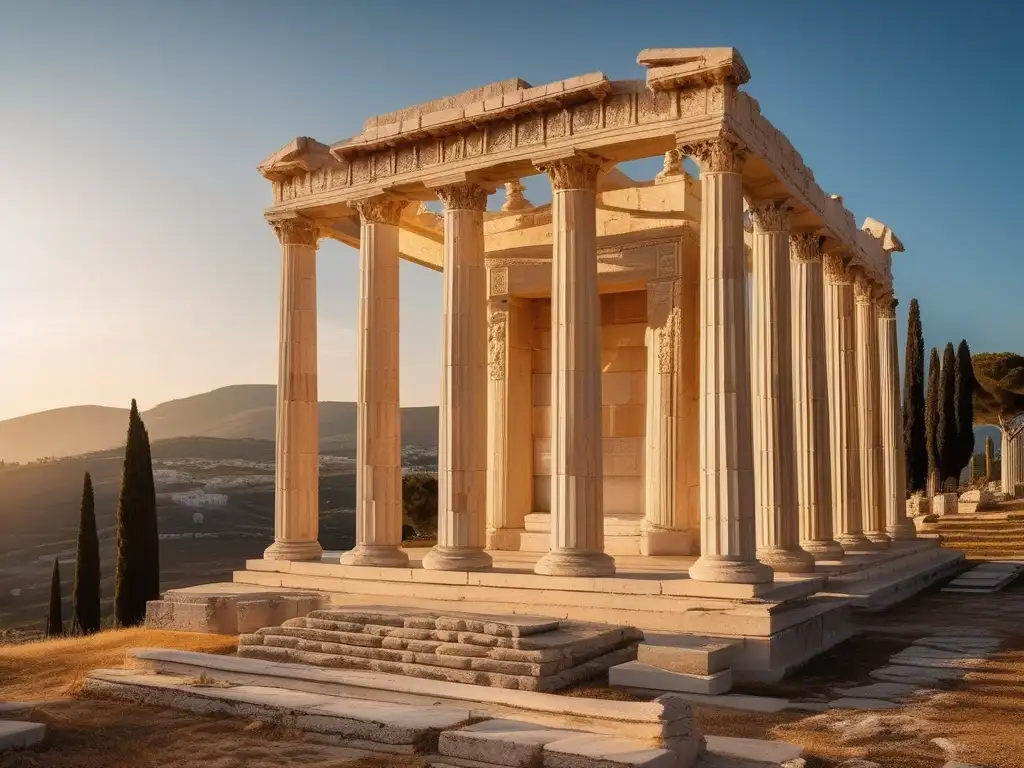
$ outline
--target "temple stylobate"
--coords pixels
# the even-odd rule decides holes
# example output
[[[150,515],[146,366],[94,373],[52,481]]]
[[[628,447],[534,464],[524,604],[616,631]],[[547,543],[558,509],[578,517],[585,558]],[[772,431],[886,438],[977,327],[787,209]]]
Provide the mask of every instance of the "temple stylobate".
[[[790,665],[842,639],[849,594],[883,583],[899,599],[933,581],[949,566],[934,541],[918,541],[907,516],[891,257],[904,247],[888,227],[869,217],[859,228],[839,195],[824,193],[800,155],[741,88],[751,77],[737,50],[647,49],[637,56],[646,80],[611,81],[598,72],[536,87],[514,79],[367,120],[360,135],[332,145],[301,137],[263,161],[259,171],[272,183],[274,204],[266,213],[282,248],[275,543],[235,581],[314,588],[396,604],[528,605],[532,612],[718,635],[768,638],[748,659],[750,670]],[[347,553],[323,553],[317,540],[316,249],[327,237],[359,250],[356,546]],[[402,516],[398,265],[401,258],[444,272],[437,544],[422,557],[401,545]],[[644,157],[664,157],[664,169],[651,181],[632,180],[615,166]],[[547,175],[553,201],[536,207],[523,197],[522,177]],[[487,210],[487,195],[504,186],[502,210]],[[687,156],[701,169],[697,180],[682,167]],[[785,635],[785,652],[770,642]]]

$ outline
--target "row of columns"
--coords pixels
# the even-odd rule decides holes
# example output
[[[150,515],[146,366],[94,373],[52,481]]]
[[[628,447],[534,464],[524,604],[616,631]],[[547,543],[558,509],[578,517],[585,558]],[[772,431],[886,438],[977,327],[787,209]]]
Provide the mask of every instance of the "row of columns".
[[[1018,485],[1024,484],[1024,432],[1019,432],[1011,438],[1009,434],[1009,427],[1005,425],[1001,429],[1002,438],[1001,445],[1001,488],[1004,493],[1014,496]]]
[[[771,581],[774,571],[813,571],[814,561],[887,545],[891,538],[913,538],[913,527],[906,521],[894,298],[874,296],[870,283],[852,273],[839,253],[822,253],[818,234],[791,231],[786,201],[753,202],[753,336],[748,345],[741,147],[725,136],[681,148],[702,164],[702,226],[699,289],[700,467],[701,555],[689,572],[697,580],[754,583]],[[604,552],[601,408],[600,308],[597,282],[596,183],[601,161],[579,154],[540,166],[552,183],[552,283],[551,548],[536,564],[536,573],[558,576],[604,576],[614,573],[614,560]],[[499,418],[488,433],[487,398],[511,399],[493,369],[508,362],[488,359],[488,331],[510,334],[508,308],[488,307],[483,235],[486,190],[467,180],[436,189],[444,208],[444,291],[443,380],[440,412],[438,545],[422,561],[426,569],[466,571],[487,568],[485,513],[488,494],[508,492],[497,455],[508,448],[493,432],[510,426]],[[401,546],[401,458],[398,391],[398,223],[405,201],[382,196],[355,204],[361,219],[359,300],[356,547],[342,558],[349,565],[403,566],[409,561]],[[276,221],[283,261],[277,481],[277,536],[266,558],[313,559],[321,554],[316,540],[315,228],[303,218]],[[679,443],[682,379],[679,354],[660,359],[657,371],[648,371],[647,509],[644,530],[655,544],[679,532],[676,495],[683,493]],[[659,318],[649,318],[648,350],[680,345],[681,281],[676,277],[659,286]]]

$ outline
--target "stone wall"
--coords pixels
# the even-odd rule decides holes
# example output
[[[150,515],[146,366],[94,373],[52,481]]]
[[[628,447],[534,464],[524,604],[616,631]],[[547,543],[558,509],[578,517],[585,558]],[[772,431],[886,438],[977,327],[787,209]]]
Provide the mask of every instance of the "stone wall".
[[[644,509],[643,475],[646,385],[646,354],[645,341],[647,296],[645,290],[601,295],[602,391],[603,400],[602,419],[604,486],[604,508],[606,516],[642,517]],[[550,443],[551,385],[551,319],[549,299],[537,299],[533,302],[533,375],[534,512],[550,511],[551,447]]]

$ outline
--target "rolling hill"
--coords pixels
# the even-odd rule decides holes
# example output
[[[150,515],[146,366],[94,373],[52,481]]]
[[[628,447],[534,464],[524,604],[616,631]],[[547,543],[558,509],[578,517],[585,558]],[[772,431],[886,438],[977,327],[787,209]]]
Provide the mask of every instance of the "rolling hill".
[[[276,387],[272,385],[236,385],[160,404],[141,413],[153,441],[179,437],[205,437],[229,439],[275,440]],[[128,409],[86,405],[57,409],[0,421],[0,460],[22,463],[44,457],[72,456],[118,447],[124,443]],[[344,451],[355,447],[356,405],[350,402],[325,401],[318,405],[321,450]],[[437,447],[438,407],[402,408],[402,443],[408,446]]]

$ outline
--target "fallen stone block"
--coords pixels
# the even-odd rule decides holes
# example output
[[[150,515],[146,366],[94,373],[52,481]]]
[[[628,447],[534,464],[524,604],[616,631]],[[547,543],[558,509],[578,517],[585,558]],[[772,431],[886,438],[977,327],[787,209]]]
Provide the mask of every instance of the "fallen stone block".
[[[442,755],[490,764],[508,766],[515,768],[528,768],[541,763],[544,746],[549,743],[582,734],[578,731],[551,728],[528,722],[504,719],[492,719],[456,730],[444,731],[439,738],[438,752]]]
[[[716,695],[727,693],[732,685],[731,669],[708,675],[689,674],[669,671],[637,661],[631,661],[609,669],[609,683],[613,686],[685,693]]]
[[[734,654],[735,644],[700,640],[683,636],[663,635],[650,633],[645,636],[645,642],[638,645],[637,661],[669,671],[688,674],[711,675],[730,668]]]
[[[26,748],[41,742],[45,738],[46,726],[39,723],[15,721],[0,721],[0,752],[12,749]]]
[[[648,747],[633,740],[582,734],[545,744],[543,748],[543,765],[547,768],[618,768],[623,767],[648,768],[677,768],[692,765],[693,756],[688,761],[672,750]]]

